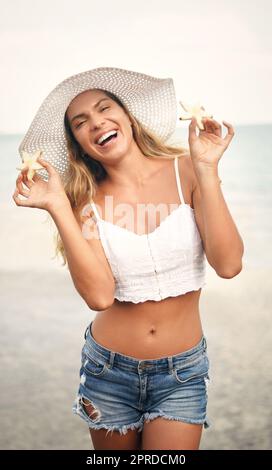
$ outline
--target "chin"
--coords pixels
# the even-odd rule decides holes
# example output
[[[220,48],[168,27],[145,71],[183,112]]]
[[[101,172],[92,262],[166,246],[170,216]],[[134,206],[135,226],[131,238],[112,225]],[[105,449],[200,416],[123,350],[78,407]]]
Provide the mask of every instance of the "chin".
[[[129,148],[127,147],[120,146],[120,148],[117,148],[100,157],[105,161],[111,160],[122,160],[129,152]]]

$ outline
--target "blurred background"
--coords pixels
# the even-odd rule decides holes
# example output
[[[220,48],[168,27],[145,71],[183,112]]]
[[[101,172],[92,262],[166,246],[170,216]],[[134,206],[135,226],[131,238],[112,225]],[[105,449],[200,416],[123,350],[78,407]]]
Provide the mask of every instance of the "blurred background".
[[[233,279],[220,279],[211,267],[207,265],[207,284],[202,292],[200,307],[211,363],[208,416],[213,426],[203,432],[201,449],[272,449],[271,347],[272,341],[271,317],[272,307],[271,283],[272,273],[272,166],[271,162],[272,134],[271,56],[272,36],[270,24],[272,5],[269,0],[187,1],[180,0],[127,2],[122,0],[100,2],[96,0],[48,0],[44,2],[32,0],[5,2],[1,0],[0,45],[2,68],[0,76],[0,154],[1,158],[0,189],[1,242],[0,247],[0,330],[1,344],[0,357],[1,389],[0,393],[1,449],[92,449],[87,424],[71,412],[79,381],[80,354],[85,328],[97,313],[90,310],[76,291],[66,267],[62,267],[60,259],[54,259],[54,223],[45,211],[16,206],[12,198],[20,161],[18,147],[42,101],[58,83],[71,75],[101,66],[119,67],[163,78],[173,77],[178,101],[193,102],[199,100],[220,122],[223,118],[235,127],[235,137],[219,163],[223,194],[244,242],[243,271]],[[187,145],[189,123],[177,121],[177,129],[170,141]]]

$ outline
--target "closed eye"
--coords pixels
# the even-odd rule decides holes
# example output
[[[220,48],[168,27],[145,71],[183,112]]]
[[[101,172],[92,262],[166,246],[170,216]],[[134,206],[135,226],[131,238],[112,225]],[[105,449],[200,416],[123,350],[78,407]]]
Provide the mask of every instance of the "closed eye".
[[[76,129],[80,127],[85,121],[83,121],[74,127],[76,128]]]
[[[76,129],[80,127],[80,126],[85,122],[87,121],[83,121],[81,122],[75,126]],[[109,109],[109,107],[105,107],[100,109],[102,110],[100,111],[105,111],[103,110]]]

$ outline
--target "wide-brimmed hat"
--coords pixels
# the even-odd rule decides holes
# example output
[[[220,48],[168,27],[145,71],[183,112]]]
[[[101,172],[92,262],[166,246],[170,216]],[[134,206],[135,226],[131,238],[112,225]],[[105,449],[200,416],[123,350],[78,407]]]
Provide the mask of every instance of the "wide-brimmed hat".
[[[56,86],[45,99],[38,110],[32,122],[19,147],[19,155],[23,158],[23,152],[33,153],[38,150],[42,150],[44,159],[50,162],[57,170],[64,181],[69,167],[69,159],[65,135],[64,118],[67,108],[72,100],[79,94],[87,90],[97,88],[111,92],[116,95],[141,124],[157,136],[164,142],[168,140],[175,130],[177,118],[177,104],[173,81],[170,77],[163,79],[124,69],[108,67],[102,67],[77,74],[66,79]],[[38,174],[44,179],[49,179],[46,170],[37,170]]]

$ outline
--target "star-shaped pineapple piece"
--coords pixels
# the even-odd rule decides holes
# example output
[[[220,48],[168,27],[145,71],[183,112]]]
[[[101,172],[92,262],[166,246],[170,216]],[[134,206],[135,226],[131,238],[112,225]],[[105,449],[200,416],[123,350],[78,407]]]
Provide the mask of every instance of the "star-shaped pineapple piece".
[[[183,102],[179,101],[179,102],[182,107],[186,112],[186,114],[184,114],[178,119],[183,120],[189,120],[193,117],[196,119],[197,125],[200,130],[204,130],[204,126],[202,122],[202,118],[206,117],[210,118],[214,117],[206,112],[204,107],[198,101],[196,104],[192,105],[188,105]]]
[[[22,171],[27,169],[27,177],[30,181],[34,182],[32,178],[36,170],[43,169],[43,166],[41,165],[37,162],[37,158],[41,157],[42,153],[42,150],[38,150],[31,154],[27,152],[23,151],[22,150],[22,154],[23,162],[20,167],[17,167],[17,169]]]

